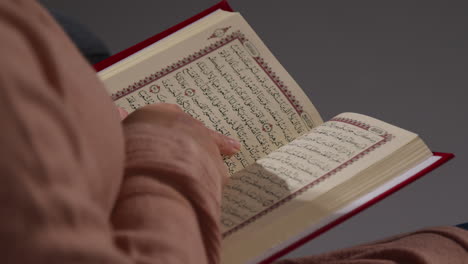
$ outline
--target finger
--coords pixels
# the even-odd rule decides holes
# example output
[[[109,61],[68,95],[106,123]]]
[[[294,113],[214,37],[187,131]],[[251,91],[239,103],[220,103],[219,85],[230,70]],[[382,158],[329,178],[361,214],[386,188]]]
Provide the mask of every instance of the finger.
[[[241,146],[240,142],[235,139],[229,137],[217,132],[210,129],[208,129],[210,135],[214,140],[219,149],[221,154],[230,156],[236,153],[240,150]]]
[[[120,107],[117,107],[121,120],[125,119],[128,115],[128,112],[124,109]]]

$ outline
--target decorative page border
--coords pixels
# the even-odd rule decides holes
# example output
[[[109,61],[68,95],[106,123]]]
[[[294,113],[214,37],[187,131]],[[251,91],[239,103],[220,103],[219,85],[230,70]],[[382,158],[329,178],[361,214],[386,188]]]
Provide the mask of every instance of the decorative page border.
[[[356,155],[344,163],[310,183],[279,201],[277,203],[253,216],[242,223],[227,231],[221,234],[223,239],[230,235],[255,221],[261,217],[262,217],[305,192],[314,186],[322,182],[343,169],[360,159],[379,147],[392,140],[395,137],[391,134],[390,134],[379,128],[371,126],[363,122],[356,120],[348,118],[337,117],[330,120],[331,121],[341,122],[359,127],[360,128],[369,131],[371,131],[379,135],[382,139],[366,149]]]
[[[236,31],[224,38],[182,59],[163,69],[144,78],[120,90],[115,93],[111,94],[111,98],[115,101],[140,89],[185,66],[211,53],[235,40],[239,40],[244,45],[252,45],[242,32]],[[303,108],[295,96],[293,96],[289,89],[271,68],[264,59],[259,56],[253,56],[248,52],[257,63],[282,93],[300,116],[303,112]]]

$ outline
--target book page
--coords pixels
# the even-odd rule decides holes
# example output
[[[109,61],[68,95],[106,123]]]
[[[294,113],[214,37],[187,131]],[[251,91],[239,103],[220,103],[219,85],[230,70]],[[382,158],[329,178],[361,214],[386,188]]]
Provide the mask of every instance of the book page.
[[[236,13],[220,11],[224,16],[216,15],[206,18],[202,26],[186,32],[183,36],[173,35],[176,40],[173,45],[168,45],[172,40],[164,40],[165,49],[159,48],[157,53],[153,54],[149,51],[146,60],[141,60],[141,53],[138,58],[139,63],[133,65],[127,61],[123,69],[106,69],[110,74],[103,74],[102,78],[116,104],[130,112],[146,105],[161,102],[174,103],[180,105],[184,111],[202,122],[208,127],[228,136],[238,139],[242,145],[241,151],[234,156],[225,160],[230,173],[234,173],[252,164],[257,160],[301,135],[322,122],[318,112],[296,83],[283,68],[240,15]],[[214,20],[213,24],[208,23],[210,19]]]
[[[247,168],[233,175],[223,193],[222,211],[223,253],[225,259],[235,259],[240,251],[246,256],[263,251],[294,234],[300,233],[309,224],[328,214],[330,206],[323,197],[330,191],[346,183],[350,186],[354,176],[386,159],[393,153],[417,139],[417,135],[377,120],[361,115],[345,112],[266,156]],[[385,176],[387,171],[382,172],[364,183],[358,183],[352,189],[357,192],[364,191]],[[331,203],[335,204],[348,200],[350,190],[343,187],[343,191],[333,197]],[[244,239],[254,233],[256,238],[255,243],[249,243]],[[425,146],[420,154],[426,158],[432,154]],[[227,263],[245,263],[239,259]],[[401,155],[404,160],[411,160],[410,156]]]

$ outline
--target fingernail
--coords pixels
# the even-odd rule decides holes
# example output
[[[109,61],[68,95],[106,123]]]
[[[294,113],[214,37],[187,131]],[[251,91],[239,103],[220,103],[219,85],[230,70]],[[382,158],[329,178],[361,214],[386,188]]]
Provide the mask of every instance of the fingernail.
[[[229,144],[233,149],[237,151],[240,150],[241,146],[240,142],[234,139],[230,138],[227,139],[227,140]]]
[[[118,107],[119,114],[121,118],[122,119],[123,119],[128,116],[128,112],[124,109],[120,107]]]

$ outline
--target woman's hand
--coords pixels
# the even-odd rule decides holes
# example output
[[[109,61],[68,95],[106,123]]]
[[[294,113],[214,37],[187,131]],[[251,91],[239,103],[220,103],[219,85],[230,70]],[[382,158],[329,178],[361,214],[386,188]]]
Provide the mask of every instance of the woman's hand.
[[[240,150],[240,143],[236,140],[223,135],[205,127],[203,123],[195,119],[186,113],[178,106],[174,104],[158,103],[159,104],[150,105],[143,107],[130,114],[122,121],[124,126],[136,123],[152,124],[165,127],[171,129],[179,137],[184,137],[189,138],[206,152],[210,157],[204,160],[211,160],[216,162],[216,167],[222,171],[225,176],[223,180],[226,180],[228,175],[226,167],[220,155],[232,155]]]
[[[229,174],[221,155],[231,155],[239,151],[240,145],[237,141],[209,129],[200,122],[184,112],[177,105],[160,103],[143,107],[129,114],[122,122],[125,139],[126,153],[124,176],[121,189],[111,219],[114,228],[118,234],[117,244],[125,251],[143,261],[154,259],[163,261],[176,259],[178,263],[219,263],[221,206],[223,185],[227,182]]]
[[[186,114],[180,107],[174,104],[162,103],[149,105],[137,110],[130,115],[123,109],[119,107],[119,111],[124,123],[141,122],[152,123],[154,122],[178,129],[183,129],[190,133],[195,141],[199,142],[214,141],[221,155],[232,155],[240,150],[240,143],[236,140],[221,134],[205,127],[203,123]]]

